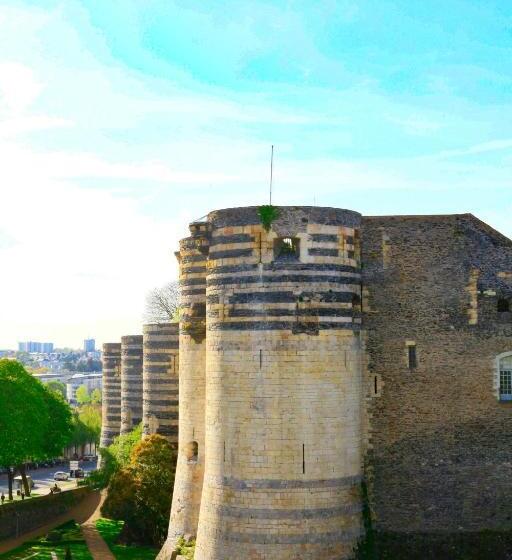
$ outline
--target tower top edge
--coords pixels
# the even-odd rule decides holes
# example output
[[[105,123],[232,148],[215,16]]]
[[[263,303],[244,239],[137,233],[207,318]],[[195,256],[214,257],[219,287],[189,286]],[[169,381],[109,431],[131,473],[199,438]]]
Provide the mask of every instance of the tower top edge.
[[[351,210],[332,207],[306,206],[273,206],[277,211],[276,223],[291,221],[298,221],[329,225],[339,225],[353,227],[359,227],[361,222],[362,217],[360,213]],[[207,222],[211,224],[215,227],[222,227],[252,225],[256,225],[261,223],[259,212],[259,206],[249,206],[247,207],[237,207],[214,210],[207,214]]]

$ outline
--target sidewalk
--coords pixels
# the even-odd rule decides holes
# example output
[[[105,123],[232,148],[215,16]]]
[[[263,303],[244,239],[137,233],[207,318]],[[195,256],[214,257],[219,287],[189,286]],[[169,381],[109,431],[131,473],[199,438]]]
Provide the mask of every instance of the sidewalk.
[[[105,498],[105,492],[102,492],[99,502],[95,510],[86,521],[82,522],[82,531],[90,552],[94,560],[115,560],[115,559],[108,546],[102,538],[97,530],[95,525],[97,520],[101,517],[100,510],[102,504]]]

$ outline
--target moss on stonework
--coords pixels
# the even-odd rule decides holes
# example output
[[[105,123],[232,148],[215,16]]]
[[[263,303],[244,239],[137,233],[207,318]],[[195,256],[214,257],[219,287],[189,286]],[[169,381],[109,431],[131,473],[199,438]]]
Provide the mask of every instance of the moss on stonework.
[[[264,229],[268,232],[271,228],[272,222],[278,218],[279,214],[278,208],[271,205],[263,205],[258,208],[258,214],[260,218],[261,223]]]

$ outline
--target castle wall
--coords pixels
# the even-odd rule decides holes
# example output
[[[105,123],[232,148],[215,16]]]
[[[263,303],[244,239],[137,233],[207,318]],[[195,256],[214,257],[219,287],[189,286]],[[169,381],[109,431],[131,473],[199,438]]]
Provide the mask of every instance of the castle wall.
[[[143,339],[142,335],[133,335],[129,336],[122,336],[121,342],[121,434],[127,433],[139,424],[142,420],[143,378]]]
[[[362,393],[359,314],[360,284],[358,241],[359,215],[346,210],[304,208],[280,208],[280,215],[268,233],[262,228],[256,207],[226,210],[209,214],[210,238],[207,285],[206,436],[206,462],[195,558],[199,560],[276,559],[309,558],[338,559],[351,557],[352,549],[361,532],[361,405]],[[292,237],[297,247],[297,256],[277,256],[280,238]]]
[[[178,257],[180,265],[180,306],[181,310],[179,342],[180,356],[179,385],[179,440],[176,473],[168,536],[159,558],[170,559],[177,540],[180,536],[195,537],[197,530],[203,482],[205,459],[205,422],[204,413],[205,405],[206,315],[206,271],[208,247],[205,223],[190,225],[191,236],[182,240]]]
[[[368,362],[366,375],[367,441],[366,469],[370,482],[370,500],[377,529],[381,531],[421,533],[511,529],[510,506],[512,498],[512,435],[509,429],[511,404],[498,400],[496,382],[496,356],[512,349],[512,321],[497,315],[495,293],[487,288],[498,285],[512,269],[512,244],[496,232],[488,231],[474,218],[465,216],[363,218],[364,321],[367,332]],[[417,367],[409,368],[409,348],[416,347]]]
[[[112,443],[114,437],[120,434],[121,412],[121,344],[117,343],[103,343],[102,362],[102,426],[100,440],[100,447],[104,448],[108,446]],[[101,465],[101,456],[98,460],[98,469]]]
[[[143,326],[143,435],[158,434],[164,436],[172,443],[178,445],[178,389],[179,379],[178,375],[179,367],[179,328],[178,323],[164,323],[162,324],[148,324]]]

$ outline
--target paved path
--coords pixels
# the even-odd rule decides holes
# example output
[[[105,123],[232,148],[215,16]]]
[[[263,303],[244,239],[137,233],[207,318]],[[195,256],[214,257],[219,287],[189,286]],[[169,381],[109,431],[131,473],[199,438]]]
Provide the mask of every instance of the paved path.
[[[105,498],[105,492],[102,492],[101,499],[95,510],[87,520],[82,523],[82,531],[93,560],[115,560],[114,556],[111,552],[108,546],[102,538],[97,530],[95,525],[97,520],[101,517],[100,510],[102,504]]]

